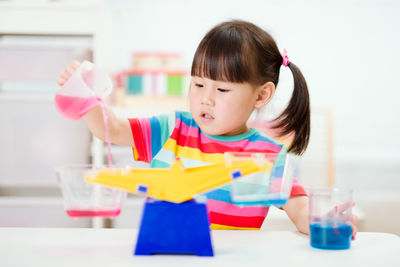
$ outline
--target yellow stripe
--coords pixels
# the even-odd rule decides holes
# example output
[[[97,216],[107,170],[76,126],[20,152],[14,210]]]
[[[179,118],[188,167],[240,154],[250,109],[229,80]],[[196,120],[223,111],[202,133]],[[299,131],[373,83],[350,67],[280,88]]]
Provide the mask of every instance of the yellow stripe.
[[[223,225],[215,224],[211,224],[211,229],[214,230],[258,230],[261,228],[252,228],[240,227],[236,227]]]
[[[135,161],[136,160],[138,160],[139,156],[136,148],[135,147],[131,148],[133,149],[133,153]]]
[[[186,146],[184,147],[177,145],[176,141],[175,140],[170,138],[167,141],[163,147],[163,148],[168,150],[174,152],[177,157],[188,158],[192,160],[196,160],[205,162],[219,164],[217,163],[222,163],[224,162],[224,158],[223,153],[204,153],[199,150],[200,149],[195,148],[191,148]]]

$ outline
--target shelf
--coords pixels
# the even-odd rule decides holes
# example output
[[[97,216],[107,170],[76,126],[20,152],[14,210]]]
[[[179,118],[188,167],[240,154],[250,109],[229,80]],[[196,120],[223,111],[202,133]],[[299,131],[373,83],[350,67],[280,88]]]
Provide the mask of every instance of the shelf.
[[[105,6],[104,1],[99,0],[97,1],[90,1],[35,1],[35,4],[24,1],[4,1],[0,3],[0,33],[30,33],[35,34],[40,33],[44,34],[59,33],[70,34],[68,33],[90,34],[94,32],[96,28],[98,19],[98,12]]]
[[[0,181],[0,188],[34,188],[32,189],[39,188],[52,188],[59,187],[55,178],[54,181],[46,180],[42,180],[34,179],[36,180],[29,179],[29,177],[25,178],[21,178],[9,180],[2,178]]]
[[[0,197],[0,206],[21,206],[25,207],[32,206],[49,206],[62,207],[63,203],[63,201],[61,197],[26,197],[18,197],[12,196],[14,197]]]
[[[119,105],[111,107],[117,116],[122,117],[132,117],[153,116],[159,114],[165,114],[171,112],[175,110],[180,110],[185,111],[189,110],[189,102],[188,98],[177,96],[151,97],[153,96],[127,96],[122,98],[122,100],[118,100]]]

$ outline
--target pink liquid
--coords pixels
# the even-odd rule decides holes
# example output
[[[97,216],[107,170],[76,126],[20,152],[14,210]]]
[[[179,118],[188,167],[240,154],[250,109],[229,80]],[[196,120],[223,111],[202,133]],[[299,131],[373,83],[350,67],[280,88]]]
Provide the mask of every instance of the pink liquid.
[[[119,215],[121,210],[120,209],[106,210],[81,210],[75,209],[77,210],[71,209],[67,210],[66,209],[67,214],[71,217],[115,217]]]
[[[111,152],[111,141],[109,133],[108,114],[107,109],[106,111],[106,106],[103,100],[100,97],[100,102],[102,110],[104,122],[105,128],[105,137],[107,146],[108,156],[108,165],[111,167],[113,164]]]
[[[101,103],[101,98],[95,97],[90,97],[86,98],[80,97],[66,96],[57,94],[55,97],[55,103],[58,110],[62,115],[69,119],[76,120],[81,118],[89,111],[94,107]]]

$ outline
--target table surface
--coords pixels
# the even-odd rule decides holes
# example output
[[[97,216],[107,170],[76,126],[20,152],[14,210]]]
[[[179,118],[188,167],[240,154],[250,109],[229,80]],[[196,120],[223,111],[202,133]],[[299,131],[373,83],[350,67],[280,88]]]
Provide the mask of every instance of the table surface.
[[[80,228],[0,228],[0,266],[71,266],[76,267],[83,266],[87,267],[112,266],[207,266],[252,266],[287,266],[348,266],[377,266],[381,264],[385,266],[400,266],[400,236],[384,233],[362,232],[358,233],[349,250],[321,250],[310,247],[308,236],[296,232],[284,231],[216,230],[211,232],[215,257],[201,257],[190,255],[168,255],[134,256],[133,251],[136,243],[137,229],[102,229]]]

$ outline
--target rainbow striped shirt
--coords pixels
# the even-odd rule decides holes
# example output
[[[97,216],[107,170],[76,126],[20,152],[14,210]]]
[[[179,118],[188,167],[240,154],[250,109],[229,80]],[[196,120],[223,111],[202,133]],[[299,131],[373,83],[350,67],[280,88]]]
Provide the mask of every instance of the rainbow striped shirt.
[[[283,146],[253,128],[243,134],[235,136],[215,136],[208,135],[201,131],[189,112],[176,111],[166,115],[162,115],[149,118],[134,118],[129,120],[135,144],[133,151],[135,160],[148,162],[152,168],[168,168],[176,157],[180,157],[186,168],[195,167],[224,162],[224,152],[252,152],[275,153],[280,152]],[[240,207],[232,203],[230,196],[230,187],[227,185],[207,193],[207,206],[212,229],[259,229],[268,213],[268,207],[256,206],[250,206]],[[300,195],[306,195],[305,191],[295,177],[292,187],[291,196]]]

